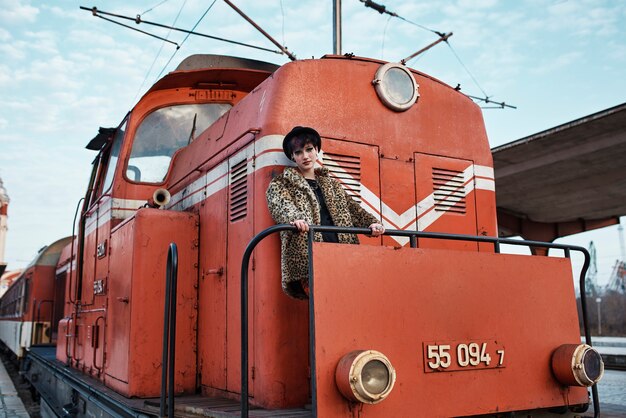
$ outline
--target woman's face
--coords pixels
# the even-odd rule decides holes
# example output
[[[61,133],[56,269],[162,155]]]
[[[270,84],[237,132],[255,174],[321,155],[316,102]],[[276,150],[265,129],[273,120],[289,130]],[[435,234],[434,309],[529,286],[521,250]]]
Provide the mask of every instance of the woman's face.
[[[303,147],[294,147],[292,156],[300,171],[304,173],[312,171],[318,155],[317,150],[314,145],[310,143],[306,143]]]

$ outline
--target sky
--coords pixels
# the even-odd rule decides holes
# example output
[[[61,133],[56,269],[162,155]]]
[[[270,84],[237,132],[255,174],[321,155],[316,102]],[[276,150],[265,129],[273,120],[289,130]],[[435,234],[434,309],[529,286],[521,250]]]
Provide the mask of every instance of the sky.
[[[188,29],[197,25],[196,31],[268,48],[277,49],[222,1],[182,0],[109,0],[100,2],[0,0],[0,175],[10,199],[5,260],[10,270],[26,266],[43,246],[72,233],[73,220],[79,199],[84,195],[94,154],[84,148],[100,126],[115,127],[157,78],[173,70],[184,57],[197,53],[235,55],[281,64],[289,62],[286,56],[193,36],[126,21],[128,25],[174,40],[181,48],[93,16],[78,6],[97,7],[101,10]],[[626,2],[615,0],[454,0],[378,0],[407,21],[377,13],[358,0],[343,0],[342,52],[397,62],[438,38],[432,31],[453,32],[448,44],[442,43],[407,63],[469,94],[515,105],[517,109],[484,109],[483,115],[492,148],[626,102]],[[332,52],[332,0],[234,0],[235,4],[299,58],[316,58]],[[598,252],[598,282],[606,282],[620,253],[618,228],[614,226],[558,240],[587,247],[593,240]]]

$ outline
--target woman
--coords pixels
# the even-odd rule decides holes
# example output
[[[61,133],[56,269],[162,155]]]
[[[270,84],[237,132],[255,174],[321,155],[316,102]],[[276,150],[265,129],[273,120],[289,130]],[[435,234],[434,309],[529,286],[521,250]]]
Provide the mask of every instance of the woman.
[[[283,141],[283,149],[287,157],[296,163],[296,167],[286,167],[283,173],[275,177],[271,182],[266,193],[269,210],[275,222],[281,224],[293,224],[301,233],[281,232],[281,265],[283,290],[290,296],[303,300],[308,297],[308,270],[307,237],[305,233],[309,231],[309,225],[330,225],[346,227],[370,227],[372,236],[378,237],[386,231],[375,217],[367,212],[345,192],[341,185],[334,179],[330,177],[327,168],[313,169],[321,147],[321,137],[313,128],[297,126],[286,135]],[[316,232],[314,237],[315,241],[358,244],[357,236],[352,234]]]

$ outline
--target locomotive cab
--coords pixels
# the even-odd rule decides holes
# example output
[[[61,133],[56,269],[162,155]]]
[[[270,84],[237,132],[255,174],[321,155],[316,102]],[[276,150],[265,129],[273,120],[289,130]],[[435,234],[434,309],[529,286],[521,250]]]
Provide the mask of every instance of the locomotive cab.
[[[189,57],[181,63],[176,71],[164,77],[150,89],[116,129],[104,128],[86,147],[98,151],[81,214],[76,273],[77,279],[68,289],[68,308],[62,324],[65,337],[57,348],[57,358],[102,379],[121,393],[137,396],[146,396],[158,393],[159,378],[149,379],[137,371],[146,367],[139,359],[152,363],[160,362],[159,353],[152,347],[158,343],[162,327],[157,318],[148,314],[149,309],[160,304],[162,309],[164,284],[154,278],[162,279],[168,240],[177,236],[189,243],[183,259],[197,260],[198,234],[198,218],[190,213],[159,212],[148,208],[162,206],[165,201],[155,202],[154,196],[165,195],[173,183],[170,179],[177,166],[173,161],[180,150],[197,141],[207,141],[199,137],[209,126],[224,126],[226,113],[275,69],[273,65],[246,59],[206,55]],[[189,352],[181,351],[180,357],[187,359],[185,391],[194,392],[196,368],[193,358],[195,344],[187,344]],[[191,262],[184,286],[190,287],[190,300],[195,300],[198,275],[197,261]],[[188,302],[183,310],[191,318],[181,326],[195,327],[194,302]],[[143,245],[140,237],[152,237],[149,245]],[[141,348],[128,353],[128,343]],[[144,294],[143,285],[156,290]],[[141,375],[141,379],[131,379],[134,373]],[[180,344],[189,340],[181,334]],[[168,224],[172,234],[165,233]],[[142,328],[141,336],[134,332]],[[142,298],[142,303],[133,303]]]

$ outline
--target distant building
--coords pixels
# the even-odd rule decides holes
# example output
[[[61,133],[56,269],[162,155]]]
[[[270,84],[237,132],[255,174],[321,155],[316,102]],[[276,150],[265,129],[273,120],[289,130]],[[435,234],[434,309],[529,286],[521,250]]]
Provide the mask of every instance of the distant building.
[[[0,280],[0,298],[4,294],[15,280],[23,273],[23,269],[8,271],[1,275]]]
[[[2,179],[0,177],[0,277],[4,271],[6,267],[6,263],[4,259],[5,245],[6,239],[6,235],[8,228],[7,224],[8,208],[9,202],[10,200],[5,188],[4,187]]]

